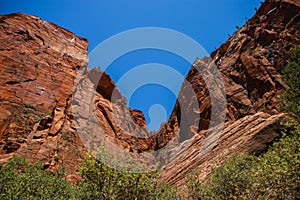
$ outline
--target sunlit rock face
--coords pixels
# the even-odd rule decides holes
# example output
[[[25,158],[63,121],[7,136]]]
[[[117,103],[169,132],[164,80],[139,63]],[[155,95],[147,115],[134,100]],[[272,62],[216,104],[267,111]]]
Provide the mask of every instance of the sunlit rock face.
[[[5,164],[15,153],[24,156],[32,162],[43,162],[45,169],[58,169],[62,164],[66,165],[68,170],[74,171],[78,158],[84,155],[84,151],[81,142],[72,123],[72,119],[70,107],[73,83],[80,67],[87,66],[87,40],[77,36],[70,32],[56,25],[33,16],[18,13],[0,17],[0,111],[0,162]]]
[[[234,153],[246,151],[252,153],[260,154],[280,135],[280,131],[284,128],[281,122],[285,120],[285,114],[280,112],[278,100],[281,94],[286,90],[287,86],[281,79],[281,71],[288,61],[290,51],[300,44],[300,8],[299,1],[288,0],[276,1],[267,0],[250,20],[227,40],[221,47],[211,54],[211,58],[197,59],[186,76],[171,115],[157,132],[149,132],[142,112],[128,107],[127,102],[109,75],[98,69],[87,69],[87,41],[60,27],[33,16],[22,14],[0,15],[0,163],[5,163],[16,154],[24,156],[31,162],[42,162],[46,170],[58,170],[63,164],[70,173],[75,173],[80,158],[84,158],[86,152],[94,147],[95,143],[100,144],[104,141],[109,141],[112,148],[117,148],[140,160],[144,160],[150,168],[159,164],[162,171],[159,181],[183,186],[185,175],[196,168],[201,172],[201,177],[204,181],[213,167],[220,164]],[[220,73],[218,80],[208,81],[216,67]],[[211,106],[214,101],[226,106],[215,107]],[[222,83],[223,88],[215,87],[214,83]],[[222,110],[225,110],[223,122]],[[205,70],[199,73],[200,68]]]
[[[266,0],[261,6],[253,17],[214,52],[211,54],[211,58],[221,73],[227,100],[226,119],[223,130],[215,135],[207,135],[207,129],[211,121],[211,96],[206,85],[194,66],[207,62],[207,58],[201,61],[197,59],[186,77],[196,92],[199,106],[198,112],[200,116],[200,122],[198,126],[178,127],[185,130],[181,133],[190,138],[182,146],[189,146],[186,150],[178,155],[174,154],[171,163],[165,166],[159,180],[173,184],[183,185],[185,175],[196,168],[200,171],[201,179],[205,180],[213,166],[220,165],[225,159],[238,152],[262,153],[274,139],[278,138],[283,127],[281,122],[285,119],[284,114],[280,113],[279,99],[281,94],[286,90],[287,86],[281,78],[281,71],[290,58],[289,52],[300,45],[300,1],[287,0],[277,1]],[[178,118],[181,105],[177,102],[168,124],[171,124],[171,119]],[[178,99],[189,99],[184,95],[185,91],[183,86]],[[192,113],[189,109],[187,114]]]

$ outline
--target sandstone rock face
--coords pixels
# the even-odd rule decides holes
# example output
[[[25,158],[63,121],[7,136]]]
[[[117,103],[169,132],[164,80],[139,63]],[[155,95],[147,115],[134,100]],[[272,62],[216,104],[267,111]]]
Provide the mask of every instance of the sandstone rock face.
[[[128,108],[126,100],[117,89],[111,78],[106,74],[97,69],[87,70],[87,41],[60,27],[33,16],[18,13],[0,17],[1,38],[0,61],[0,107],[2,111],[0,115],[0,163],[5,163],[15,155],[25,156],[31,163],[42,162],[45,169],[55,170],[64,165],[70,173],[74,173],[78,164],[78,158],[83,158],[86,151],[91,146],[85,141],[91,141],[93,146],[98,138],[100,145],[106,137],[122,149],[132,153],[136,153],[155,148],[152,142],[153,138],[149,138],[144,116],[140,111]],[[83,122],[88,123],[87,129],[90,134],[88,138],[80,134],[79,125]],[[80,105],[83,112],[76,113],[76,105]],[[81,89],[77,96],[72,95],[75,90]],[[99,125],[104,134],[99,135]],[[152,157],[145,157],[151,161]]]
[[[139,110],[135,109],[131,109],[133,110],[130,110],[131,116],[133,119],[135,123],[136,124],[140,126],[141,127],[147,127],[146,124],[146,120],[143,113]]]
[[[40,161],[45,164],[45,169],[52,169],[54,170],[63,164],[67,166],[67,170],[74,171],[76,164],[78,158],[83,156],[84,152],[81,142],[72,123],[72,117],[70,107],[73,83],[78,70],[82,66],[87,66],[87,40],[76,36],[72,33],[51,23],[49,23],[37,17],[18,13],[0,17],[0,110],[0,162],[4,163],[15,154],[24,156],[32,162]]]
[[[174,161],[165,167],[159,179],[160,182],[167,182],[171,184],[175,184],[181,186],[185,185],[185,175],[194,170],[198,169],[200,173],[200,178],[203,182],[211,172],[212,168],[223,163],[225,158],[229,157],[239,152],[247,151],[250,153],[262,153],[273,140],[280,137],[280,132],[284,128],[281,122],[285,120],[284,114],[271,115],[263,112],[259,112],[255,114],[246,116],[234,122],[227,122],[219,135],[212,134],[206,137],[206,131],[202,131],[189,140],[186,141],[182,144],[189,147],[184,152],[178,155],[172,155]]]
[[[45,169],[56,170],[63,165],[67,167],[68,172],[74,173],[78,164],[78,158],[83,158],[86,151],[90,146],[86,143],[86,139],[97,144],[94,138],[101,137],[108,138],[115,144],[129,152],[136,153],[149,148],[151,142],[145,139],[148,135],[144,114],[137,110],[131,110],[127,105],[127,101],[117,89],[111,78],[106,74],[96,69],[87,70],[87,41],[60,27],[36,17],[18,13],[0,17],[1,35],[0,65],[1,69],[0,80],[0,98],[1,102],[0,125],[0,162],[5,163],[15,155],[25,156],[31,163],[40,162],[44,163]],[[81,121],[89,124],[90,138],[84,138],[85,135],[78,134],[78,126]],[[73,93],[77,86],[82,88],[79,98],[74,97]],[[86,77],[83,82],[74,84],[80,77],[80,70],[84,71],[82,77]],[[78,102],[83,112],[76,113],[76,106]],[[99,134],[99,128],[95,125],[100,125],[103,135]],[[85,100],[91,100],[93,105],[88,104]],[[122,119],[129,118],[129,122]],[[99,144],[104,141],[100,139]],[[79,122],[73,119],[79,119]]]
[[[148,131],[143,113],[138,110],[133,110],[128,107],[126,99],[121,94],[110,77],[102,71],[97,69],[87,70],[83,67],[81,75],[77,78],[77,82],[75,85],[76,90],[73,97],[73,113],[79,127],[83,127],[89,130],[82,133],[89,133],[85,136],[90,137],[90,142],[99,135],[99,141],[101,137],[107,137],[122,148],[133,151],[132,150],[133,145],[141,145],[139,150],[148,149],[149,143],[145,141],[148,136]],[[93,116],[93,120],[89,118]],[[135,142],[139,140],[139,144]],[[94,134],[94,137],[89,135]]]
[[[207,134],[208,124],[212,121],[211,114],[211,104],[212,94],[208,91],[207,86],[195,68],[208,60],[197,60],[189,72],[186,78],[196,92],[199,108],[196,112],[200,113],[200,125],[191,127],[183,127],[182,137],[190,138],[179,147],[188,146],[185,151],[172,155],[172,162],[165,166],[158,181],[182,185],[186,174],[191,171],[196,169],[200,171],[201,177],[203,181],[211,171],[212,167],[221,164],[225,159],[238,152],[262,153],[275,138],[279,137],[283,125],[279,122],[284,120],[284,114],[280,113],[278,99],[288,86],[281,79],[281,71],[288,61],[290,51],[300,44],[300,8],[299,1],[284,0],[276,1],[267,0],[250,20],[239,30],[235,33],[218,49],[212,53],[211,57],[220,71],[224,84],[225,92],[227,99],[226,122],[222,131],[212,135]],[[171,117],[181,116],[178,111],[181,105],[177,102]],[[183,86],[178,98],[187,99]],[[187,114],[192,112],[187,110]]]
[[[79,157],[84,157],[86,151],[94,148],[95,143],[100,144],[104,141],[110,141],[112,150],[118,148],[135,156],[137,160],[147,160],[150,168],[159,161],[164,168],[158,181],[182,185],[186,174],[197,168],[201,173],[201,180],[205,180],[213,167],[222,163],[225,159],[238,152],[262,153],[272,141],[280,136],[285,116],[279,109],[278,99],[288,86],[281,80],[281,71],[288,60],[290,50],[300,44],[300,7],[298,0],[285,0],[279,1],[267,0],[252,18],[239,30],[230,37],[219,49],[212,53],[211,58],[197,59],[186,76],[172,113],[167,123],[162,124],[160,130],[154,133],[148,131],[143,113],[128,107],[126,101],[110,77],[99,69],[87,70],[87,41],[62,28],[36,17],[22,14],[13,14],[0,17],[0,109],[0,163],[5,163],[15,154],[24,156],[32,162],[43,161],[45,169],[56,170],[63,164],[71,174],[75,172]],[[210,82],[210,77],[216,77],[214,73],[217,67],[221,75]],[[80,178],[73,174],[68,177],[72,182]],[[159,156],[152,153],[167,147]],[[212,106],[216,102],[226,106]],[[224,117],[225,121],[224,127],[221,122]],[[224,84],[224,88],[217,87]],[[222,110],[226,110],[223,117]]]

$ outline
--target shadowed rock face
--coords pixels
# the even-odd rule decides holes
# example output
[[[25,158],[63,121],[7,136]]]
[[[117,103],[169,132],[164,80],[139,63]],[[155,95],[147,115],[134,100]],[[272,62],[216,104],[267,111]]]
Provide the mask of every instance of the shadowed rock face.
[[[299,2],[290,0],[276,1],[267,0],[252,18],[211,55],[212,62],[219,70],[225,89],[215,88],[212,93],[209,89],[210,82],[205,81],[209,73],[199,73],[199,68],[211,70],[210,59],[196,59],[186,77],[171,115],[167,123],[162,124],[160,130],[155,133],[148,133],[143,112],[128,108],[126,99],[120,93],[109,75],[97,69],[87,70],[87,41],[62,28],[36,17],[23,14],[0,15],[0,163],[5,163],[15,154],[26,156],[31,162],[43,161],[45,169],[57,170],[63,163],[71,173],[75,172],[79,157],[84,157],[90,138],[97,138],[96,124],[104,134],[99,140],[109,140],[121,149],[147,159],[151,163],[159,160],[164,167],[159,181],[179,185],[183,184],[185,175],[192,170],[197,169],[201,172],[201,179],[205,180],[212,167],[220,164],[234,153],[245,151],[258,154],[263,152],[274,139],[280,137],[280,132],[283,128],[280,122],[284,121],[286,115],[279,112],[278,98],[287,87],[281,78],[281,71],[287,62],[290,50],[300,44],[300,15]],[[212,99],[219,101],[225,96],[227,100],[225,127],[211,126]],[[143,155],[143,153],[161,149],[167,145],[171,146],[168,151],[158,157]],[[89,134],[85,137],[79,134],[78,124],[85,123]],[[217,134],[207,134],[208,130],[217,129]],[[181,145],[168,145],[174,141]],[[78,107],[87,108],[77,111]],[[73,96],[73,87],[77,94]],[[189,92],[192,87],[193,95]]]

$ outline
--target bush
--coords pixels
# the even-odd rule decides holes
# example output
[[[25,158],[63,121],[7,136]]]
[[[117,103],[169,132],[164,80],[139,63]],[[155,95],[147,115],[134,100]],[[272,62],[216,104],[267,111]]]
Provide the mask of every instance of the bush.
[[[109,167],[90,156],[88,156],[80,170],[82,176],[84,180],[80,182],[75,186],[64,180],[64,175],[63,170],[57,173],[44,172],[39,165],[34,166],[28,165],[28,162],[23,158],[19,157],[15,157],[0,170],[0,200],[13,199],[85,199],[83,200],[90,199],[147,199],[179,199],[176,189],[173,187],[165,185],[158,185],[156,182],[157,173],[128,173],[116,170]]]
[[[111,168],[91,157],[88,157],[85,161],[84,165],[81,169],[81,173],[85,181],[80,184],[81,195],[81,199],[129,199],[134,197],[137,198],[145,199],[150,196],[154,193],[153,189],[150,184],[154,184],[152,177],[152,174],[138,174],[121,172]]]
[[[273,147],[265,154],[257,158],[257,164],[253,167],[252,172],[253,173],[252,178],[253,182],[256,183],[251,186],[251,190],[246,193],[247,197],[257,198],[272,199],[297,199],[297,197],[300,197],[300,181],[299,177],[300,171],[300,146],[299,142],[300,136],[300,126],[298,122],[294,127],[294,129],[290,132],[284,132],[291,135],[284,136],[279,142],[274,143]]]
[[[293,51],[291,53],[291,60],[282,71],[282,77],[289,87],[285,93],[282,97],[282,109],[293,113],[298,117],[300,117],[300,46]]]
[[[204,184],[200,184],[188,193],[193,194],[192,199],[274,199],[297,199],[300,195],[300,150],[299,140],[300,138],[300,126],[298,122],[292,120],[288,125],[289,129],[284,132],[282,137],[279,141],[274,143],[266,153],[257,157],[249,155],[242,155],[234,157],[225,162],[222,166],[215,168],[209,178]],[[193,184],[194,179],[190,179],[187,183],[189,185]]]
[[[38,166],[29,166],[27,162],[24,158],[19,157],[15,157],[1,169],[0,174],[0,199],[5,200],[18,199],[16,200],[25,199],[74,199],[76,198],[74,187],[62,178],[64,173],[52,173],[44,171]]]
[[[88,156],[84,164],[80,169],[81,174],[84,179],[84,181],[79,184],[80,195],[80,199],[150,199],[174,199],[178,198],[176,189],[172,187],[165,185],[159,185],[155,182],[158,175],[158,172],[138,173],[133,173],[121,171],[111,168],[103,163],[97,160],[90,156]],[[113,162],[114,162],[114,158],[107,153],[102,151],[101,153],[106,154],[105,158]]]

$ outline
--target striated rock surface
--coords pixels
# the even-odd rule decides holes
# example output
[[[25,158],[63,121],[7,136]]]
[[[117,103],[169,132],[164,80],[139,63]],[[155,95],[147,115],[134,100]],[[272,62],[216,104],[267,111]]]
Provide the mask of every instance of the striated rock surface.
[[[0,162],[5,163],[15,154],[25,156],[29,161],[34,162],[38,161],[44,163],[44,168],[54,170],[65,164],[69,172],[73,172],[77,164],[77,160],[84,155],[84,149],[74,127],[70,107],[73,83],[78,70],[82,66],[87,66],[87,40],[79,37],[68,31],[51,23],[44,21],[37,17],[18,13],[0,17],[0,111]]]
[[[223,163],[225,159],[237,153],[246,151],[250,153],[259,154],[265,151],[269,144],[281,136],[280,133],[285,127],[281,124],[285,119],[285,114],[271,115],[263,112],[259,112],[255,114],[246,116],[234,122],[227,122],[220,134],[212,134],[206,137],[206,131],[202,131],[189,140],[185,141],[181,146],[189,146],[186,150],[178,155],[171,155],[176,159],[171,163],[165,167],[159,179],[160,182],[167,182],[171,184],[175,184],[181,186],[185,185],[185,175],[196,169],[200,172],[200,178],[203,182],[211,172],[212,168]],[[177,153],[181,151],[176,149]]]
[[[77,176],[73,174],[78,164],[78,158],[83,158],[87,149],[93,150],[95,143],[100,144],[109,140],[111,150],[120,149],[135,156],[137,160],[146,160],[150,168],[159,162],[164,167],[158,181],[182,185],[186,174],[197,168],[201,173],[201,180],[205,180],[213,166],[219,165],[227,158],[238,152],[262,153],[276,138],[280,137],[280,132],[284,126],[285,114],[280,113],[278,99],[288,86],[281,80],[281,71],[289,59],[289,51],[300,44],[300,6],[297,0],[267,0],[252,18],[239,30],[230,37],[219,49],[212,53],[211,58],[196,59],[185,79],[172,113],[167,123],[162,124],[160,130],[154,133],[148,131],[143,113],[141,111],[129,108],[126,101],[110,77],[99,69],[87,70],[87,41],[62,28],[36,17],[23,14],[13,14],[0,17],[0,110],[0,163],[5,163],[15,154],[24,156],[32,162],[42,161],[45,169],[55,170],[64,164],[71,175],[67,177],[73,182]],[[220,73],[219,77],[215,76],[216,67]],[[159,156],[152,152],[162,150]],[[215,102],[221,106],[212,106]],[[223,117],[222,110],[226,110]],[[224,124],[220,123],[224,117]],[[224,88],[220,87],[224,82]]]
[[[211,119],[211,99],[220,96],[210,92],[196,68],[202,65],[209,65],[208,59],[196,60],[186,78],[196,92],[197,99],[189,104],[198,103],[200,109],[193,111],[200,114],[200,124],[187,127],[181,133],[187,140],[178,148],[187,147],[186,150],[171,156],[173,161],[165,166],[158,181],[182,185],[186,174],[196,169],[200,171],[201,177],[203,181],[211,171],[212,167],[220,164],[227,158],[239,152],[261,153],[279,136],[283,126],[281,122],[286,118],[280,112],[278,99],[288,86],[281,80],[281,71],[288,61],[290,51],[300,44],[300,6],[299,1],[285,0],[280,1],[266,0],[255,15],[239,30],[235,33],[210,56],[219,70],[224,83],[225,92],[227,100],[226,121],[223,130],[211,135],[207,134],[209,125],[215,119]],[[180,104],[178,100],[171,117],[180,117]],[[187,99],[184,86],[177,99]],[[188,115],[192,111],[188,109],[184,114]]]
[[[139,110],[135,109],[132,109],[130,110],[131,116],[133,119],[135,123],[136,124],[141,127],[147,127],[146,122],[146,120],[143,113]]]
[[[0,163],[5,163],[15,155],[25,156],[31,163],[42,162],[45,169],[56,170],[62,166],[66,166],[68,173],[74,173],[79,163],[79,158],[83,158],[88,147],[83,134],[78,130],[78,126],[82,120],[89,123],[89,129],[96,127],[90,124],[100,125],[103,132],[103,137],[107,137],[122,148],[132,152],[139,152],[143,149],[148,149],[150,143],[142,139],[137,146],[135,137],[146,138],[148,133],[144,116],[140,111],[128,108],[126,100],[117,89],[110,77],[106,74],[97,69],[87,70],[87,40],[79,37],[68,31],[56,25],[33,16],[18,13],[0,17],[1,38],[0,59],[0,107],[2,111],[0,115]],[[95,135],[95,138],[99,136],[98,129],[93,129],[90,134],[91,142],[95,142],[91,136]],[[79,84],[81,88],[82,96],[74,96],[74,92]],[[77,113],[76,108],[78,102],[83,112]],[[122,119],[126,116],[131,119],[129,124]],[[87,79],[81,79],[84,75]],[[92,102],[84,102],[89,99]]]

